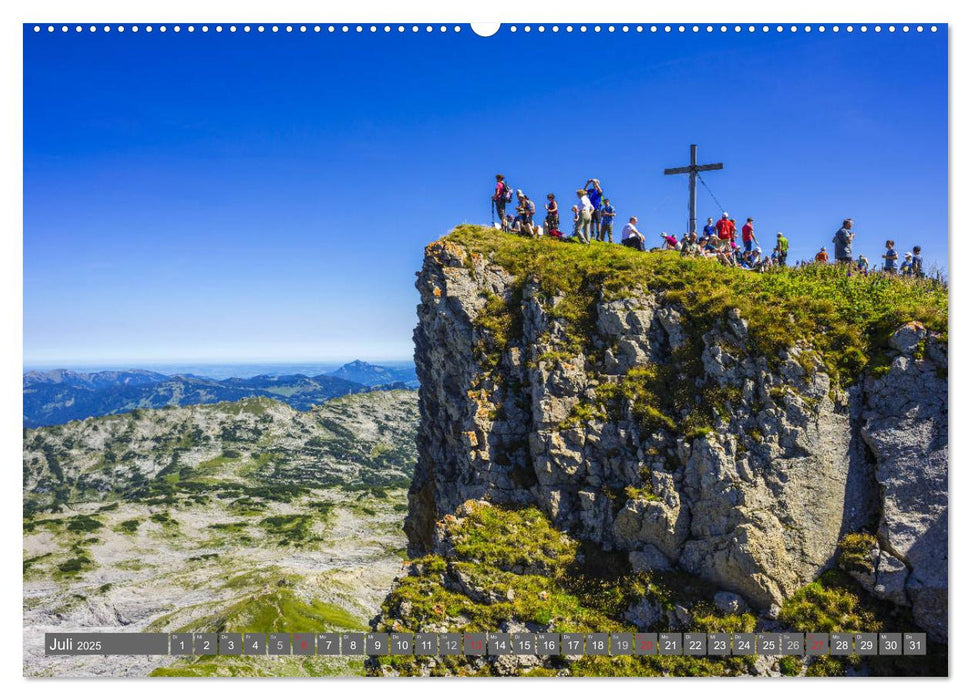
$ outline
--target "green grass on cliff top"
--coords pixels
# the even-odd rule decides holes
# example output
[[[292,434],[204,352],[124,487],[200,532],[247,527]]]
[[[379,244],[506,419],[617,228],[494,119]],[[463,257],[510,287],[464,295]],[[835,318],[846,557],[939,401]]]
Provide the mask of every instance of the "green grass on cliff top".
[[[712,260],[682,257],[677,252],[638,252],[619,245],[596,243],[587,246],[544,239],[533,240],[475,225],[461,225],[444,238],[471,253],[479,253],[516,276],[521,284],[531,275],[549,298],[561,297],[554,312],[580,332],[599,291],[606,299],[616,299],[639,287],[664,294],[666,301],[682,307],[693,324],[703,328],[732,308],[738,308],[748,323],[753,350],[770,357],[798,342],[808,342],[817,350],[832,376],[843,381],[875,363],[890,334],[902,324],[916,320],[946,338],[948,315],[948,291],[946,285],[927,279],[921,280],[876,274],[848,276],[844,267],[833,265],[812,265],[801,268],[775,269],[764,274],[727,267]]]

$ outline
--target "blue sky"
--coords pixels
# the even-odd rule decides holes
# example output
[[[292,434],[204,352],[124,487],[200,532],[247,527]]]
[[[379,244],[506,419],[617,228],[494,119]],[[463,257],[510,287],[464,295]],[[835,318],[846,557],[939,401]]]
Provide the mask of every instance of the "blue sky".
[[[686,218],[687,178],[661,175],[664,168],[686,165],[689,143],[698,143],[702,162],[723,161],[726,169],[705,176],[716,197],[739,222],[752,215],[763,243],[783,230],[791,241],[791,258],[811,257],[848,215],[856,220],[856,248],[876,263],[888,236],[902,249],[922,244],[926,266],[947,266],[947,33],[592,34],[508,33],[481,39],[465,28],[460,34],[93,33],[36,33],[24,28],[24,364],[259,360],[298,361],[384,360],[409,358],[417,297],[413,284],[424,246],[460,222],[488,222],[493,175],[498,171],[539,202],[551,190],[564,202],[589,177],[599,177],[622,217],[637,215],[644,233],[683,232]],[[699,190],[699,218],[720,213],[704,187]]]

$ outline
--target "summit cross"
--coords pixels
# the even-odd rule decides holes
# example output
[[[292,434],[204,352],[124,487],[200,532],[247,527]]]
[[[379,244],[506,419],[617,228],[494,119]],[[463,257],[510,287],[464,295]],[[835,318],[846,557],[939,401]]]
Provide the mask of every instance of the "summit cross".
[[[706,171],[719,170],[723,168],[723,163],[719,163],[700,165],[697,162],[697,145],[693,144],[690,147],[690,165],[676,168],[669,168],[664,170],[664,175],[689,174],[689,233],[697,233],[696,192],[696,183],[699,172]]]

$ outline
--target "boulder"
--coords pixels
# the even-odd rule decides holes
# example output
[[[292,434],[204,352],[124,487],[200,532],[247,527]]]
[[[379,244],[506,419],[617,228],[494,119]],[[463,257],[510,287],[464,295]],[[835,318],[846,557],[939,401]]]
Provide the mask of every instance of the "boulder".
[[[905,324],[892,334],[889,339],[890,346],[899,352],[908,355],[913,354],[919,345],[927,336],[926,329],[919,323],[913,322]]]
[[[634,572],[637,573],[655,570],[665,570],[669,569],[671,565],[669,559],[658,549],[652,545],[648,544],[642,547],[642,549],[629,552],[628,558]]]
[[[719,591],[714,595],[713,600],[716,609],[725,614],[738,614],[748,612],[749,608],[744,599],[737,594],[727,591]]]

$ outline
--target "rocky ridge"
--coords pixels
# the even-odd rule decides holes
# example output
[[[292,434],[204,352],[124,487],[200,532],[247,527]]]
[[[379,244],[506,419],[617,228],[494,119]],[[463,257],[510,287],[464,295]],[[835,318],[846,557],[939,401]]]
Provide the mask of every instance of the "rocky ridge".
[[[510,264],[504,236],[494,244],[483,231],[465,230],[430,245],[416,285],[422,296],[415,338],[420,397],[419,453],[406,527],[412,555],[444,555],[440,524],[471,500],[511,508],[536,507],[562,532],[625,558],[631,572],[679,571],[715,586],[726,608],[749,607],[771,620],[799,590],[839,563],[841,539],[859,532],[871,537],[870,561],[853,572],[866,592],[897,607],[938,642],[947,640],[947,380],[946,311],[903,308],[887,312],[880,281],[843,280],[829,271],[784,272],[774,276],[706,268],[706,261],[686,261],[662,252],[641,257],[627,250],[538,244],[533,254],[518,241],[507,244],[527,260],[518,269]],[[819,332],[778,339],[787,312],[794,325],[803,301],[783,285],[805,284],[807,275],[822,275],[820,284],[850,285],[881,311],[868,318],[865,337],[840,330],[830,306],[819,304]],[[769,321],[758,316],[760,307],[740,308],[720,297],[722,280],[761,292]],[[582,269],[573,286],[551,277],[557,263]],[[674,271],[680,288],[651,281]],[[646,267],[641,283],[627,283],[639,264]]]

